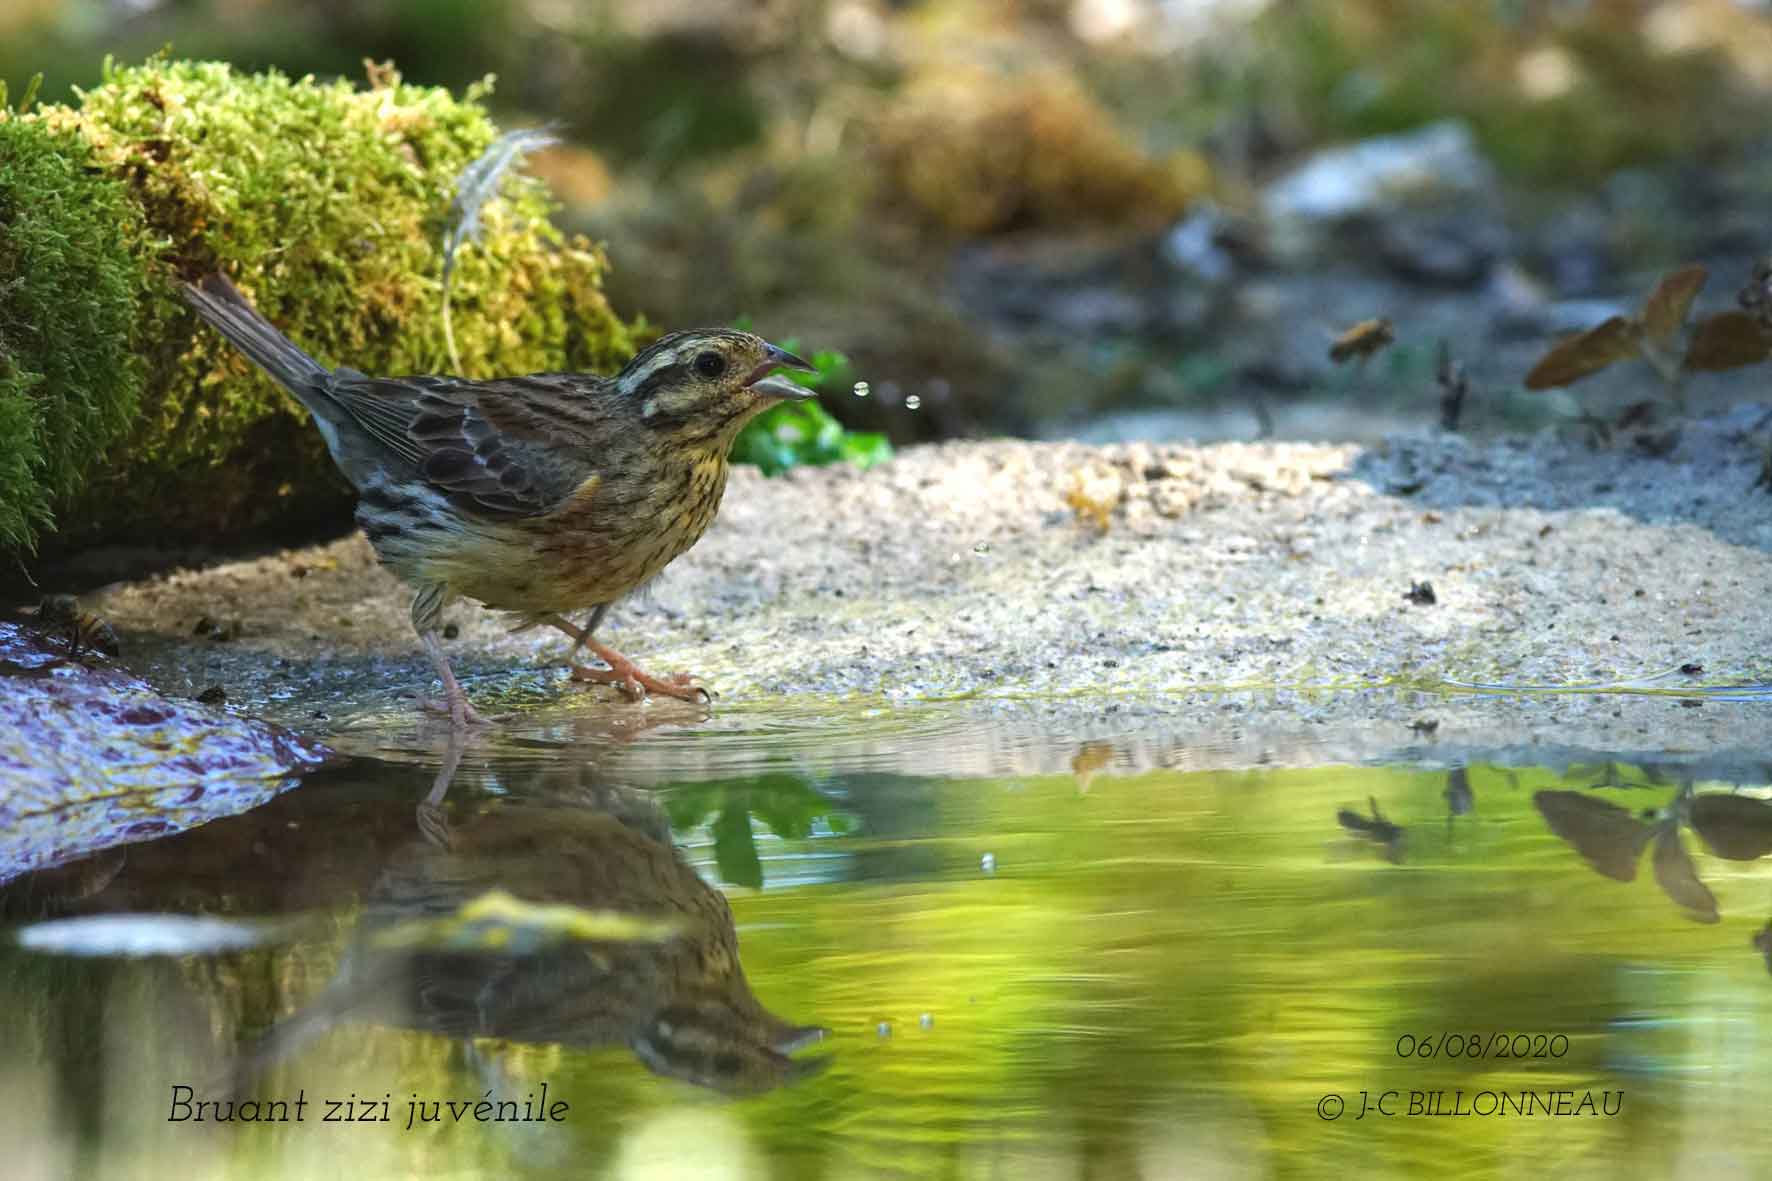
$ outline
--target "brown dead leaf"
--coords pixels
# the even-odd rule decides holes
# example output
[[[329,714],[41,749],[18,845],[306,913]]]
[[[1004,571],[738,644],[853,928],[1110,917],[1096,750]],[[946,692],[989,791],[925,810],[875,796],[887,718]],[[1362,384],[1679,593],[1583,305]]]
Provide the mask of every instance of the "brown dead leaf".
[[[1701,922],[1712,923],[1720,920],[1715,897],[1698,878],[1692,859],[1680,842],[1677,825],[1670,822],[1658,827],[1653,846],[1652,862],[1657,883],[1668,897],[1685,910],[1689,917]]]
[[[1772,330],[1768,330],[1755,315],[1741,311],[1726,311],[1700,321],[1682,365],[1688,371],[1722,371],[1763,362],[1772,356]]]
[[[1650,826],[1641,822],[1626,808],[1572,791],[1542,791],[1535,794],[1534,803],[1554,834],[1568,843],[1598,872],[1617,881],[1632,881],[1636,876],[1638,859],[1655,832]]]
[[[1561,341],[1550,350],[1526,376],[1524,383],[1527,389],[1538,390],[1562,387],[1595,373],[1615,362],[1638,354],[1643,328],[1633,320],[1616,315],[1592,329]]]
[[[1702,265],[1692,264],[1664,275],[1645,300],[1640,318],[1644,334],[1651,340],[1662,341],[1672,337],[1682,325],[1692,302],[1707,280],[1708,272]]]
[[[1756,798],[1718,793],[1699,794],[1691,801],[1691,825],[1709,849],[1719,857],[1741,861],[1750,861],[1772,854],[1772,804]]]

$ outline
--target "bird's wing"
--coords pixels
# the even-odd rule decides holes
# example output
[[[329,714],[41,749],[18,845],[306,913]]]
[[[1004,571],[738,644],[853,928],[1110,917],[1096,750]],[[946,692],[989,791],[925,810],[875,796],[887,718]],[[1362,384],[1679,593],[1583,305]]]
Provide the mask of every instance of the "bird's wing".
[[[373,378],[342,370],[335,377],[332,394],[369,436],[408,464],[427,483],[465,507],[494,516],[524,517],[545,513],[572,492],[589,474],[582,458],[585,443],[575,415],[563,419],[547,411],[548,400],[572,396],[561,375],[539,375],[474,382],[439,376]]]

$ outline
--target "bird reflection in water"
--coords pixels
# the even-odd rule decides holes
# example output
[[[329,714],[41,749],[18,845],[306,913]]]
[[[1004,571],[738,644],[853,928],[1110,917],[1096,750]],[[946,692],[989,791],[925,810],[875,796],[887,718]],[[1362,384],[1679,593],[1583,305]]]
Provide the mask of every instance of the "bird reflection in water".
[[[243,1093],[263,1070],[344,1021],[366,1019],[455,1038],[494,1038],[586,1048],[626,1045],[653,1072],[732,1094],[764,1092],[818,1071],[829,1057],[796,1060],[788,1055],[826,1035],[822,1028],[794,1024],[767,1011],[753,995],[740,965],[732,913],[723,894],[706,883],[678,852],[665,814],[648,792],[598,783],[592,769],[540,771],[520,795],[444,804],[460,753],[454,749],[430,795],[418,808],[419,837],[392,856],[367,898],[359,931],[339,975],[312,1004],[272,1030],[235,1071],[235,1093]]]

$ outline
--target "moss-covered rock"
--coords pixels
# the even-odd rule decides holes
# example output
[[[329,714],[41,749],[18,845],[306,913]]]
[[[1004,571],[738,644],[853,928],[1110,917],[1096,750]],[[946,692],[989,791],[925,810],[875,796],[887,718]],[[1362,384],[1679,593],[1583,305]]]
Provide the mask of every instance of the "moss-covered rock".
[[[118,182],[95,170],[89,149],[79,137],[22,121],[0,121],[0,548],[23,549],[52,521],[52,509],[79,491],[91,455],[102,452],[128,428],[139,402],[144,368],[131,348],[143,275],[132,249],[143,242],[141,218]]]
[[[235,73],[226,64],[153,61],[137,68],[106,67],[103,83],[71,105],[12,119],[7,135],[82,140],[101,179],[120,183],[142,232],[121,235],[137,269],[136,360],[144,374],[138,409],[124,437],[109,449],[43,444],[51,489],[75,488],[84,461],[84,491],[56,507],[56,550],[151,530],[155,541],[211,540],[307,522],[341,511],[349,496],[299,406],[189,312],[175,294],[175,279],[215,267],[227,270],[270,318],[323,361],[387,374],[435,371],[448,365],[442,325],[440,244],[457,176],[498,134],[479,101],[491,84],[472,86],[462,99],[373,70],[371,87]],[[476,375],[564,368],[610,370],[632,353],[633,339],[600,290],[605,258],[589,240],[563,237],[547,220],[552,204],[541,182],[513,174],[483,211],[480,243],[458,256],[450,294],[462,369]],[[126,382],[130,364],[94,353],[68,365],[96,390],[109,373]],[[0,244],[0,285],[36,286],[35,273],[9,270]],[[120,336],[95,334],[74,352],[112,348]],[[0,512],[13,509],[8,484],[0,476]],[[98,401],[126,406],[129,400],[108,389]]]

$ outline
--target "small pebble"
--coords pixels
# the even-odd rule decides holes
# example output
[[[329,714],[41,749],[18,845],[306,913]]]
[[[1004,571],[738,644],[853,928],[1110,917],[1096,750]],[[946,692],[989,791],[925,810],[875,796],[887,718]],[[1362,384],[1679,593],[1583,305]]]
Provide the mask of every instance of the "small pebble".
[[[458,625],[454,623],[448,623],[443,629],[443,638],[447,640],[454,640],[459,636],[460,630]]]
[[[226,704],[226,691],[218,685],[205,688],[197,695],[196,700],[200,703],[208,705],[215,705]]]

